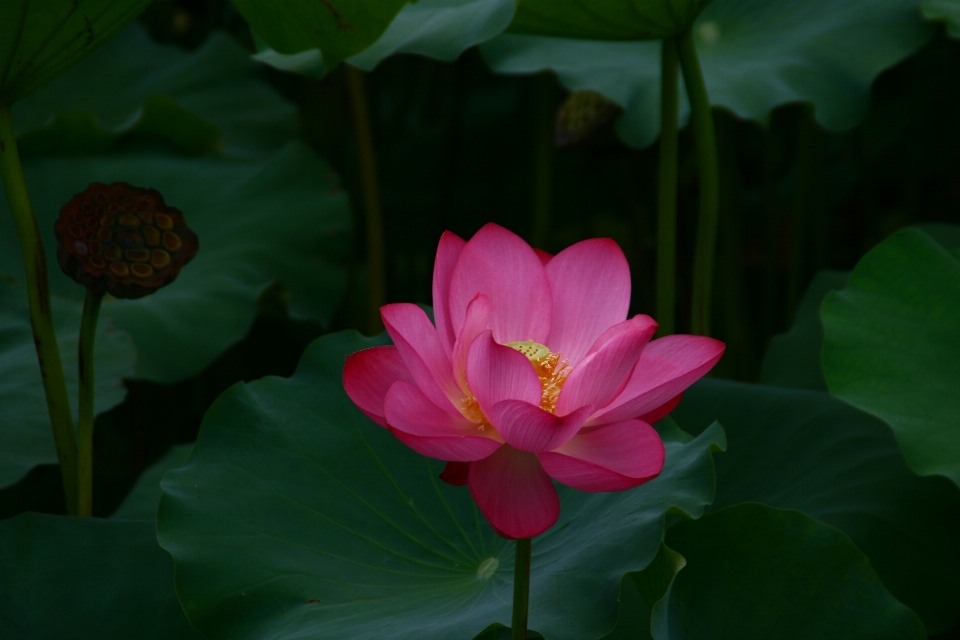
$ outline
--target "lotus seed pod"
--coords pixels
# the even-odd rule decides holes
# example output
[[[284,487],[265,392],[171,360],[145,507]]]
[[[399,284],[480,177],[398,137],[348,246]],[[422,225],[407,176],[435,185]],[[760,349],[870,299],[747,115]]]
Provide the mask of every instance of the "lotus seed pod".
[[[165,204],[162,195],[155,190],[138,188],[118,181],[110,185],[93,183],[63,206],[55,224],[58,262],[63,272],[92,291],[110,294],[118,298],[141,298],[172,282],[183,268],[197,253],[199,246],[197,235],[187,226],[182,212]]]
[[[621,107],[608,99],[596,91],[572,91],[558,109],[556,116],[554,135],[556,147],[569,147],[585,141],[595,134],[608,124],[623,111]]]

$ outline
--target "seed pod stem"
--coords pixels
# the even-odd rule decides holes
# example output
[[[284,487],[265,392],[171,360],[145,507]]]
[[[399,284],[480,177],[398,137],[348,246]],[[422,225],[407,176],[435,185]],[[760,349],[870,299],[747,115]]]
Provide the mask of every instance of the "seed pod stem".
[[[79,384],[78,456],[78,516],[92,516],[92,504],[93,492],[92,479],[93,457],[94,405],[95,382],[94,363],[95,343],[98,319],[103,293],[88,289],[85,299],[81,321],[78,352]]]

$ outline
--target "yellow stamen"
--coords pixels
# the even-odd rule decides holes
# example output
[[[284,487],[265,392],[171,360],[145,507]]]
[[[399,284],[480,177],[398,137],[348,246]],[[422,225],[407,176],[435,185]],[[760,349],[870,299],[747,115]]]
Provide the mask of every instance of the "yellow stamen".
[[[554,412],[561,389],[570,371],[569,362],[561,359],[561,354],[550,352],[549,348],[544,345],[530,341],[506,343],[506,346],[513,348],[527,356],[540,379],[542,387],[541,408],[550,413]]]
[[[530,341],[523,342],[511,342],[506,345],[524,354],[530,361],[541,382],[542,390],[540,407],[550,413],[554,413],[561,390],[571,369],[567,360],[561,359],[561,354],[550,352],[546,346]],[[482,432],[489,423],[474,395],[467,390],[467,396],[463,398],[460,410],[462,415],[478,425],[478,429]]]
[[[463,405],[460,412],[468,419],[479,424],[479,430],[483,430],[488,423],[482,411],[476,398],[471,395],[463,399]]]

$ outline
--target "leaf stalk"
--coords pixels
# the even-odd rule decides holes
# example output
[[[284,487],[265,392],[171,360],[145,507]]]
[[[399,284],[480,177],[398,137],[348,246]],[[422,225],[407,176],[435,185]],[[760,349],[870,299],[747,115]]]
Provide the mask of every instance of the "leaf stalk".
[[[658,195],[656,318],[661,336],[675,333],[676,285],[676,243],[678,164],[678,114],[679,98],[678,55],[674,40],[666,39],[662,41],[661,62],[660,144],[659,148]]]
[[[676,39],[678,57],[691,107],[691,117],[696,143],[700,189],[699,217],[694,259],[691,328],[692,333],[698,335],[710,335],[710,328],[713,279],[719,217],[719,200],[720,188],[718,155],[714,123],[706,87],[697,55],[692,31],[687,31]]]
[[[386,302],[385,242],[384,238],[383,219],[372,127],[363,71],[349,64],[344,64],[352,104],[358,148],[358,157],[365,212],[366,246],[368,264],[367,309],[367,329],[371,336],[381,332],[383,328],[379,310]]]
[[[46,259],[40,233],[24,179],[10,107],[0,102],[0,174],[20,243],[24,261],[31,326],[59,462],[68,514],[77,514],[77,445],[62,364],[53,323]]]

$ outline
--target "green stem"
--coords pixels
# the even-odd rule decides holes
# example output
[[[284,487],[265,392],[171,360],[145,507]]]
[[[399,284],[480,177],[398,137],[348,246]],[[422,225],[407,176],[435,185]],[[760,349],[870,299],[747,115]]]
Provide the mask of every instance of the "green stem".
[[[536,101],[536,175],[534,199],[534,225],[532,237],[534,247],[545,249],[549,227],[552,202],[554,135],[553,127],[555,107],[553,78],[547,74],[543,74],[535,79]]]
[[[383,329],[379,311],[386,301],[385,246],[382,211],[376,162],[376,156],[363,72],[359,69],[350,65],[345,65],[354,116],[358,147],[358,156],[365,211],[366,245],[369,270],[367,292],[367,331],[372,334],[380,333]]]
[[[688,31],[676,39],[678,55],[691,108],[691,114],[697,149],[700,189],[700,208],[694,261],[691,329],[694,334],[709,335],[712,290],[719,212],[719,167],[713,118],[705,84],[697,56],[692,32]]]
[[[529,590],[531,555],[531,538],[516,540],[516,555],[514,579],[513,613],[511,627],[511,640],[526,640],[529,597]]]
[[[10,109],[7,105],[0,103],[0,173],[20,243],[24,260],[31,325],[60,467],[67,509],[70,514],[75,514],[77,505],[77,447],[61,360],[53,324],[45,256],[40,234],[23,176]]]
[[[78,471],[78,516],[92,516],[93,487],[92,483],[93,455],[94,403],[95,380],[94,375],[94,358],[95,342],[98,318],[103,295],[88,290],[84,304],[80,328],[78,362],[79,370]]]
[[[675,329],[676,285],[676,242],[678,163],[678,59],[676,45],[672,40],[666,39],[662,41],[661,65],[661,92],[658,211],[657,248],[657,270],[656,317],[661,335],[673,334]]]

